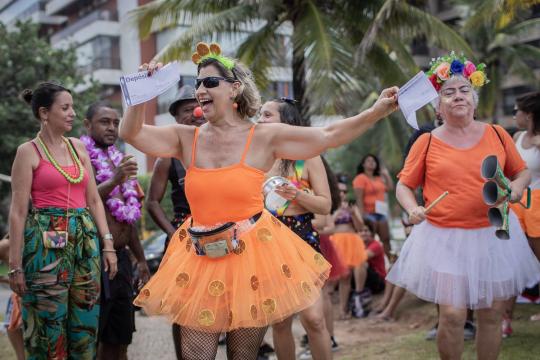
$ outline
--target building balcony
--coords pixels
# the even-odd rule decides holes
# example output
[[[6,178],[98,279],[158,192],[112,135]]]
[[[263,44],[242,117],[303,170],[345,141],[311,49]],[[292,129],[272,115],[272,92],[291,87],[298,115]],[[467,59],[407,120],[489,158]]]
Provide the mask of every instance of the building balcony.
[[[65,28],[55,33],[51,38],[51,44],[54,45],[61,42],[69,37],[77,38],[77,34],[81,32],[83,29],[92,27],[99,31],[101,29],[103,33],[94,33],[93,36],[102,34],[105,35],[119,35],[118,13],[108,10],[96,10],[77,21],[69,25]],[[89,39],[76,39],[77,42],[83,42]]]
[[[52,0],[47,3],[45,10],[47,15],[51,16],[52,15],[64,15],[68,14],[75,9],[81,4],[85,2],[84,0]]]
[[[9,26],[13,25],[17,21],[27,21],[29,20],[36,23],[44,25],[57,25],[61,24],[67,20],[67,17],[63,16],[50,16],[45,13],[45,9],[46,1],[42,0],[33,0],[35,1],[15,2],[6,7],[0,16],[0,21],[3,22]]]
[[[107,57],[97,57],[93,59],[89,64],[79,67],[78,70],[81,74],[86,75],[96,71],[96,70],[103,69],[120,70],[121,66],[120,57],[113,57],[109,56]],[[116,79],[117,84],[119,81],[119,79]]]

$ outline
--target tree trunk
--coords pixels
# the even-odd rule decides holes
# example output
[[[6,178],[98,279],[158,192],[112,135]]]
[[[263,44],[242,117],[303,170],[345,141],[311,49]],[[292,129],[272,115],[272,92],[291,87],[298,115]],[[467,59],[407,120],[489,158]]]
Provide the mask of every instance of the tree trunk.
[[[294,14],[291,20],[293,27],[292,41],[293,45],[292,74],[293,79],[292,81],[294,98],[299,102],[298,107],[302,117],[309,117],[311,113],[309,101],[306,95],[306,71],[304,50],[303,48],[299,49],[295,46],[295,42],[294,40],[295,36],[302,36],[299,34],[295,34],[297,27],[296,25],[298,21],[298,14]]]

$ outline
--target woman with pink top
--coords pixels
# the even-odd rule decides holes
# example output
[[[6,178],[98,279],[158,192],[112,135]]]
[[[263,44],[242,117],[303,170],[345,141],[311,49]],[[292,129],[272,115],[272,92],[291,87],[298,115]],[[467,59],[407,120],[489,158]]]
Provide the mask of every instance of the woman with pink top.
[[[26,356],[30,359],[44,358],[51,359],[94,359],[96,354],[96,342],[99,311],[101,259],[100,248],[103,253],[104,269],[112,279],[117,271],[116,256],[104,211],[92,173],[91,164],[83,143],[75,138],[64,138],[64,133],[71,131],[75,115],[71,93],[68,89],[53,83],[41,83],[34,91],[24,90],[21,97],[31,106],[34,116],[40,121],[41,129],[35,138],[19,146],[12,168],[12,200],[9,220],[10,226],[10,243],[9,279],[12,290],[22,297],[23,328]],[[28,203],[32,200],[32,209],[28,212]],[[99,241],[100,236],[103,241],[103,247]]]

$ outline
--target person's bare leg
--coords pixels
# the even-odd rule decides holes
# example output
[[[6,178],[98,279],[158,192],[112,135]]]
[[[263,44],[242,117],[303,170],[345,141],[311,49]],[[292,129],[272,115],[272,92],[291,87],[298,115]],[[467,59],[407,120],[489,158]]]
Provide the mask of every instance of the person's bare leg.
[[[367,273],[368,263],[366,262],[354,268],[353,273],[354,271],[355,284],[356,292],[358,293],[362,291],[363,291],[367,277]]]
[[[394,290],[393,290],[391,298],[388,304],[385,308],[377,317],[378,318],[386,320],[393,320],[395,317],[395,312],[402,298],[405,293],[405,289],[398,286],[394,286]]]
[[[507,304],[505,301],[494,301],[491,308],[477,310],[477,327],[476,336],[477,358],[479,359],[486,360],[497,359],[500,349],[502,338],[501,320]]]
[[[333,290],[335,284],[334,284],[329,281],[327,281],[322,291],[324,315],[327,329],[330,335],[330,336],[334,336],[334,322],[333,309],[331,301],[331,294]]]
[[[463,308],[463,309],[445,305],[439,305],[439,320],[437,334],[437,345],[440,357],[443,360],[460,360],[463,352],[464,344],[464,340],[463,335],[466,318],[467,309]]]
[[[382,220],[384,221],[379,221],[377,222],[376,231],[379,236],[381,242],[382,242],[385,253],[389,260],[390,259],[392,258],[391,250],[390,237],[390,231],[389,226],[387,220]]]
[[[375,313],[379,313],[383,312],[386,307],[389,303],[395,288],[395,285],[387,281],[385,283],[385,289],[383,294],[383,298],[380,301],[375,309]]]
[[[533,252],[539,261],[540,261],[540,237],[528,237],[529,244]]]
[[[19,329],[15,330],[7,330],[7,332],[8,338],[15,352],[17,359],[18,360],[24,360],[25,358],[24,347],[24,343],[22,329]]]
[[[349,297],[351,288],[350,281],[351,281],[350,274],[340,279],[339,284],[340,311],[340,318],[343,319],[349,318]]]
[[[273,340],[275,352],[277,356],[281,360],[293,360],[296,358],[295,349],[295,344],[293,335],[292,330],[292,326],[293,316],[292,316],[272,326]]]
[[[330,335],[326,327],[323,306],[324,308],[322,296],[314,304],[300,312],[300,319],[303,326],[307,333],[312,357],[315,360],[328,360],[332,358],[331,351],[331,344]]]

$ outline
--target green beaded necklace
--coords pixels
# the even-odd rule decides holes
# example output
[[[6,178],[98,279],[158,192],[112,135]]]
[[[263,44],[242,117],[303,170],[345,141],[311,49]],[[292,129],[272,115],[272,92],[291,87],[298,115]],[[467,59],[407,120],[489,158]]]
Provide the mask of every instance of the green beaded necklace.
[[[84,173],[84,169],[78,157],[76,156],[75,151],[69,141],[64,137],[62,138],[66,145],[73,161],[77,167],[78,171],[78,177],[73,177],[69,174],[61,167],[50,153],[48,148],[42,139],[40,134],[38,134],[37,139],[39,143],[43,149],[47,158],[52,164],[61,174],[67,181],[73,184],[79,184],[83,179]]]

